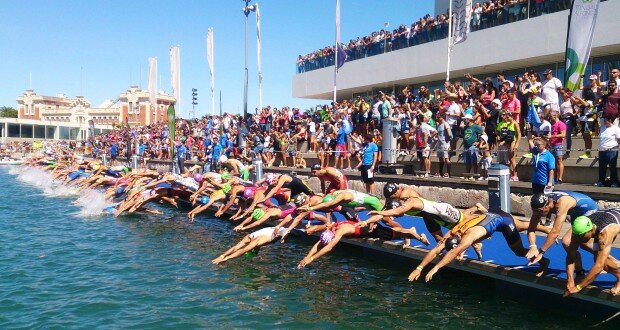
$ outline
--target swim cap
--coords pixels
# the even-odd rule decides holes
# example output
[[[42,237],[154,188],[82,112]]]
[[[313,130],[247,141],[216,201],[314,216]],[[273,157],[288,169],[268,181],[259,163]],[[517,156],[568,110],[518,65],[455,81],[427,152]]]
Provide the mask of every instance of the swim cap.
[[[200,200],[200,201],[202,204],[206,204],[208,203],[210,199],[209,196],[202,196]]]
[[[193,175],[193,177],[196,182],[202,182],[203,178],[203,176],[201,174],[197,173]]]
[[[293,201],[296,206],[298,207],[302,205],[306,202],[307,198],[307,197],[305,194],[301,193],[296,196],[295,197]]]
[[[222,163],[227,161],[228,160],[227,156],[223,155],[222,154],[219,158],[219,162]]]
[[[592,222],[590,218],[586,216],[578,216],[573,222],[572,226],[572,230],[573,234],[580,236],[583,235],[591,230],[592,230],[593,226]]]
[[[323,203],[326,203],[334,200],[336,198],[333,195],[329,194],[330,195],[325,195],[322,200]]]
[[[460,238],[457,236],[453,236],[446,240],[445,245],[445,250],[448,251],[449,251],[457,247],[460,243]]]
[[[384,208],[386,209],[384,210],[389,210],[397,208],[401,206],[401,202],[398,200],[391,199],[387,200]]]
[[[122,172],[129,173],[131,171],[129,167],[125,166],[124,166],[122,170],[124,171]]]
[[[230,180],[232,178],[232,174],[229,172],[224,172],[221,174],[221,178],[224,180]]]
[[[328,244],[334,239],[335,235],[330,229],[323,231],[320,236],[320,240],[321,244],[326,245]]]
[[[274,174],[270,173],[265,176],[265,182],[270,185],[272,185],[276,180],[276,176]]]
[[[543,193],[536,193],[531,197],[531,201],[530,204],[532,209],[535,210],[543,208],[546,204],[547,204],[548,200],[547,196]]]
[[[230,184],[226,183],[227,184],[223,184],[221,188],[224,193],[227,194],[229,193],[232,188],[232,186]]]
[[[391,198],[398,189],[398,185],[394,183],[388,183],[384,186],[383,191],[383,193],[385,198]]]
[[[244,253],[244,257],[250,259],[254,257],[258,254],[259,248],[257,247],[253,249]]]
[[[252,218],[255,220],[259,220],[265,215],[265,211],[263,209],[259,208],[255,208],[252,213]]]
[[[246,187],[248,188],[245,188],[243,194],[243,198],[248,199],[252,198],[256,190],[250,187]]]
[[[312,164],[311,171],[315,172],[314,171],[322,170],[321,169],[321,165],[319,164],[314,164],[313,166]]]

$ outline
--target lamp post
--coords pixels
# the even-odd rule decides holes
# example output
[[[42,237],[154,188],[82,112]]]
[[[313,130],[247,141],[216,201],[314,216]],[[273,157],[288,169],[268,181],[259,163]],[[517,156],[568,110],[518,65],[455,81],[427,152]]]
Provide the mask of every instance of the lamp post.
[[[248,17],[250,13],[256,10],[256,5],[249,5],[250,0],[241,0],[245,2],[245,6],[242,10],[245,16],[245,68],[244,91],[244,119],[247,115],[248,90]]]

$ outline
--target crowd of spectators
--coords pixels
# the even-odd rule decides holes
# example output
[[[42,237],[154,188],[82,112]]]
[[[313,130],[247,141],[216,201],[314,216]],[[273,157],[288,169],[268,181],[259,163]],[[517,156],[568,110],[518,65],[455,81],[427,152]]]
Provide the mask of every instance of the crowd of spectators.
[[[375,55],[442,39],[448,37],[449,13],[440,13],[435,17],[428,14],[409,25],[403,24],[392,30],[388,29],[386,23],[385,28],[374,32],[364,37],[358,37],[342,45],[347,55],[347,61],[355,60]],[[472,4],[471,32],[546,14],[569,9],[571,4],[571,0],[494,0],[481,3],[476,2]],[[310,71],[334,65],[334,46],[330,45],[305,55],[299,55],[297,62],[297,73]]]

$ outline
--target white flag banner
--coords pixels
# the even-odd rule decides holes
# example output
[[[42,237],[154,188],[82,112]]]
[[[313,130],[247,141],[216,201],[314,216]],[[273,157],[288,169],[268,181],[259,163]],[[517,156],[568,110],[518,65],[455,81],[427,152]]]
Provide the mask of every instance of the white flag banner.
[[[170,48],[170,60],[171,80],[171,84],[173,91],[173,95],[175,99],[176,107],[177,112],[176,113],[180,115],[181,111],[181,107],[180,106],[181,102],[180,91],[181,86],[180,79],[180,50],[179,46],[175,46]]]
[[[154,114],[154,122],[157,123],[159,115],[159,110],[157,104],[157,58],[149,58],[149,78],[148,82],[149,96],[149,100],[151,105],[151,109]]]
[[[565,86],[572,91],[578,90],[580,84],[580,76],[584,74],[590,54],[594,31],[600,0],[574,0],[571,9],[569,17],[569,28],[567,37],[566,58]]]
[[[207,60],[210,71],[210,86],[212,102],[212,116],[215,112],[214,97],[214,42],[214,32],[213,28],[209,28],[207,34],[206,42],[207,54]]]
[[[453,23],[452,46],[457,44],[465,41],[470,30],[470,26],[472,10],[472,0],[449,0],[453,2],[453,6],[452,15]]]

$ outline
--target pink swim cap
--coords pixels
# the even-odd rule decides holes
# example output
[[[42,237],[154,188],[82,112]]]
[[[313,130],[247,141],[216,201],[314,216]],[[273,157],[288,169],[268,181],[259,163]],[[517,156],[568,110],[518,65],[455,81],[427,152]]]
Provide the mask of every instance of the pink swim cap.
[[[328,244],[335,238],[335,235],[330,229],[323,231],[320,236],[320,241],[323,245],[327,245]]]
[[[243,198],[247,199],[251,199],[253,196],[255,192],[255,189],[252,187],[246,187],[244,190],[243,194]]]

